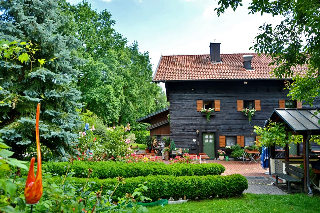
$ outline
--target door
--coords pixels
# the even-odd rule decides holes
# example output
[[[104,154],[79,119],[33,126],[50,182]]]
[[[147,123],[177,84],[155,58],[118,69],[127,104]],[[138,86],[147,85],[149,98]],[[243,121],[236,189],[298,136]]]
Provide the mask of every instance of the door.
[[[203,133],[203,152],[207,154],[210,158],[210,159],[214,159],[215,157],[215,151],[214,134],[212,133]]]

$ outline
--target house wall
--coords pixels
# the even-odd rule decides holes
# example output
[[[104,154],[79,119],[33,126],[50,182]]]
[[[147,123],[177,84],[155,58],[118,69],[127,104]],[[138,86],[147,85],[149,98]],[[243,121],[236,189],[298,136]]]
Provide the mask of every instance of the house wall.
[[[169,124],[165,124],[161,126],[150,130],[150,136],[159,135],[170,136],[170,126]]]
[[[166,82],[166,91],[170,104],[169,113],[170,111],[170,131],[171,139],[174,140],[177,148],[189,148],[191,153],[196,153],[203,152],[203,148],[202,133],[214,133],[215,143],[215,150],[219,149],[219,135],[230,136],[256,136],[253,132],[253,125],[264,126],[266,119],[268,119],[275,108],[279,108],[279,100],[290,100],[287,96],[287,90],[284,90],[284,80],[247,80],[245,85],[243,80],[226,80],[224,81],[210,81],[170,82]],[[237,111],[237,100],[260,100],[261,111],[257,111],[253,117],[250,124],[247,117],[241,112]],[[208,123],[206,117],[197,111],[197,100],[220,100],[220,111],[214,113],[215,115],[211,117]],[[197,129],[200,132],[197,134]]]
[[[151,120],[151,125],[158,123],[162,121],[164,121],[168,119],[167,114],[168,116],[168,112],[166,111],[163,112],[153,116]]]

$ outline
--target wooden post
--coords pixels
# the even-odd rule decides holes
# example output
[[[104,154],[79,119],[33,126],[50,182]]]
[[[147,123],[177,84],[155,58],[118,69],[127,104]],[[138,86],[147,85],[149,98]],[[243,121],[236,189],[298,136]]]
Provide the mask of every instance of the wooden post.
[[[288,144],[286,144],[285,149],[285,161],[288,162],[289,162],[289,148]]]
[[[304,184],[303,182],[304,186],[304,189],[307,194],[307,181],[306,174],[308,173],[307,166],[308,168],[307,163],[307,159],[306,161],[307,155],[306,150],[307,142],[306,144],[307,140],[307,135],[303,135],[303,157],[304,173]]]
[[[271,146],[270,149],[270,154],[271,158],[275,159],[275,146]]]
[[[304,134],[303,137],[303,151],[304,157],[303,155],[304,163],[304,187],[305,193],[309,195],[309,196],[313,196],[313,193],[310,186],[310,182],[309,165],[309,147],[310,133],[307,134],[309,135]]]

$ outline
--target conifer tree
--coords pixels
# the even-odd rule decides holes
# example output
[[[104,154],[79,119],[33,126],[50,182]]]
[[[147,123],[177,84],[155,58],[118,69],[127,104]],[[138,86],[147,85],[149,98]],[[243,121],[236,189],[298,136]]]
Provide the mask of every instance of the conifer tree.
[[[6,99],[7,101],[0,104],[0,136],[7,145],[11,146],[15,153],[17,158],[22,158],[23,154],[33,152],[35,144],[35,116],[37,103],[41,102],[40,141],[43,147],[47,148],[50,153],[61,156],[66,156],[71,144],[77,140],[78,136],[74,130],[78,128],[80,120],[76,109],[81,107],[79,101],[81,97],[81,93],[75,88],[75,79],[78,75],[78,71],[72,67],[76,64],[82,63],[79,59],[73,56],[73,52],[79,45],[77,40],[66,33],[68,28],[73,21],[60,10],[56,0],[12,0],[8,1],[0,1],[0,9],[3,13],[0,16],[0,38],[6,39],[10,41],[27,41],[26,47],[32,46],[33,51],[30,52],[30,59],[22,63],[17,60],[0,59],[0,84],[2,88],[0,92],[0,100]]]

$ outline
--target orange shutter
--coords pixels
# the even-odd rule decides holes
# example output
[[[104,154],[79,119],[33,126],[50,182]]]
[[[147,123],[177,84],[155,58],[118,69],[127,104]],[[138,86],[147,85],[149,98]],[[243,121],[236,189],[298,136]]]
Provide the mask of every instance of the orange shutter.
[[[243,109],[243,100],[237,100],[237,111],[242,111]]]
[[[219,146],[221,147],[225,147],[226,141],[226,137],[224,136],[219,136]]]
[[[200,112],[203,107],[203,100],[197,100],[197,111]]]
[[[261,136],[256,136],[256,146],[261,147],[261,144],[259,140],[260,140]]]
[[[220,100],[215,100],[214,103],[214,111],[220,111]]]
[[[244,147],[244,136],[237,136],[237,144],[238,144],[242,147]]]
[[[300,101],[296,101],[297,108],[300,109],[302,108],[302,102]]]
[[[256,111],[260,111],[261,109],[260,100],[255,100],[255,109]]]
[[[279,108],[285,108],[285,100],[279,100]]]

